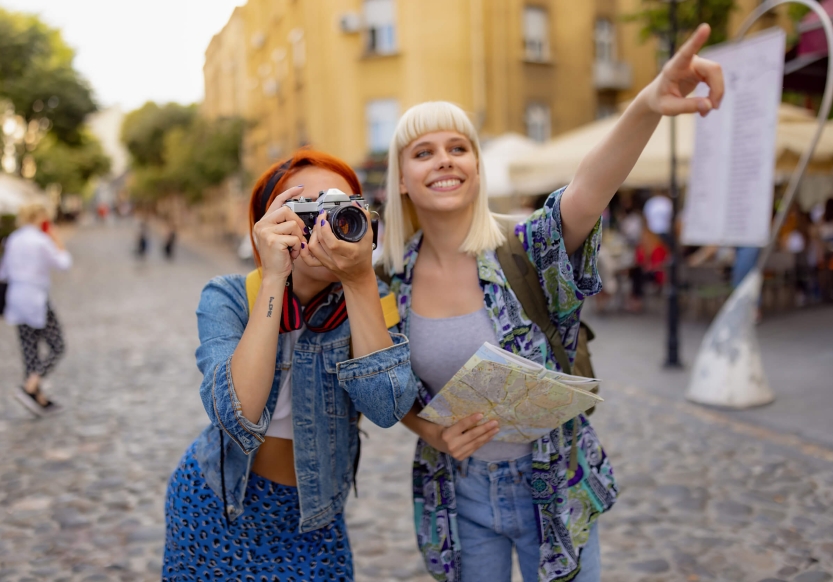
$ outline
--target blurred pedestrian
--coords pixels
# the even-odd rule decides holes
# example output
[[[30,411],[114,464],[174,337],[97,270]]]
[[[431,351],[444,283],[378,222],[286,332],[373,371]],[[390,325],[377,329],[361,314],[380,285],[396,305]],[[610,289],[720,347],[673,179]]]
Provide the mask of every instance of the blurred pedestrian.
[[[139,232],[135,252],[137,257],[141,260],[145,260],[149,245],[149,229],[146,220],[141,220],[139,228]]]
[[[672,214],[673,208],[671,199],[663,193],[655,193],[644,205],[643,212],[647,228],[660,237],[669,249],[671,245],[672,219]]]
[[[66,270],[71,267],[72,259],[50,222],[47,208],[41,202],[20,207],[17,219],[19,227],[8,237],[0,270],[0,279],[8,282],[4,317],[8,324],[17,326],[24,365],[24,383],[16,389],[15,396],[29,411],[38,416],[56,412],[60,407],[44,395],[41,389],[41,382],[54,368],[65,349],[62,330],[49,299],[52,269]],[[44,358],[40,356],[40,344],[45,344],[48,352]]]
[[[172,223],[169,228],[164,247],[164,255],[166,259],[170,261],[173,260],[174,254],[174,250],[176,239],[176,230]]]
[[[626,309],[633,313],[642,313],[644,306],[645,284],[654,284],[659,290],[663,288],[665,280],[665,271],[670,255],[668,248],[663,240],[649,228],[642,228],[640,241],[634,251],[634,262],[629,271],[631,282],[631,292]]]
[[[833,248],[833,198],[828,198],[825,203],[824,207],[824,211],[819,222],[818,232],[821,240],[826,244]]]
[[[820,271],[819,274],[822,299],[826,301],[833,301],[833,198],[828,198],[824,206],[824,211],[820,219],[816,230],[819,243],[819,267]]]
[[[625,238],[628,244],[635,249],[641,240],[645,222],[645,218],[640,210],[636,208],[632,198],[626,205],[624,210],[624,214],[619,221],[619,229],[621,233]]]
[[[412,406],[417,389],[410,369],[409,348],[404,336],[389,333],[379,297],[388,290],[377,281],[372,265],[372,232],[353,244],[336,238],[328,222],[318,214],[312,232],[285,202],[301,196],[317,200],[318,193],[333,188],[352,194],[361,194],[359,179],[346,163],[321,152],[301,150],[288,160],[269,169],[255,185],[250,202],[250,229],[259,271],[215,278],[204,287],[197,312],[200,345],[195,356],[204,376],[200,391],[211,423],[188,449],[169,481],[166,500],[166,539],[162,577],[163,581],[232,580],[306,581],[311,580],[354,580],[353,563],[342,510],[358,466],[359,414],[382,427],[394,425]]]
[[[418,543],[427,567],[436,580],[446,582],[510,582],[514,547],[525,582],[599,582],[601,575],[598,517],[611,508],[618,494],[610,462],[587,418],[581,414],[534,443],[489,442],[498,432],[497,421],[481,423],[483,415],[473,414],[446,429],[417,417],[418,412],[486,341],[557,370],[555,351],[540,328],[527,318],[494,253],[508,236],[490,211],[480,177],[481,157],[476,130],[464,111],[450,103],[434,102],[413,106],[399,121],[389,149],[384,263],[397,294],[403,329],[408,330],[413,371],[421,380],[420,401],[402,421],[419,436],[412,480]],[[518,223],[509,236],[518,236],[542,284],[548,315],[562,337],[563,350],[573,360],[579,335],[579,318],[584,298],[597,293],[601,285],[596,266],[600,237],[599,217],[627,176],[663,116],[699,112],[705,116],[722,99],[723,81],[719,66],[695,55],[708,38],[709,26],[701,26],[654,80],[633,101],[612,130],[582,161],[571,184],[551,194],[542,209]],[[701,81],[711,85],[710,97],[685,98]]]

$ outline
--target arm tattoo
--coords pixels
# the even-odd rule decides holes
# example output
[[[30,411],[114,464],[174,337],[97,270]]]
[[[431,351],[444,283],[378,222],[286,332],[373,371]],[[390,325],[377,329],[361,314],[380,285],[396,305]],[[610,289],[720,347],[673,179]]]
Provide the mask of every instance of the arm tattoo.
[[[271,319],[273,309],[273,305],[274,297],[270,297],[269,302],[267,317],[270,317]]]

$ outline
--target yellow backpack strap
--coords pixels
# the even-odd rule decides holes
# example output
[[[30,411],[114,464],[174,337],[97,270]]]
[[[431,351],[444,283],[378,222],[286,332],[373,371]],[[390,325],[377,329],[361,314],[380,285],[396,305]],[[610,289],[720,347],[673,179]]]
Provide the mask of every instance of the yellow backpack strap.
[[[400,318],[395,295],[391,293],[380,299],[384,316],[386,328],[390,329],[392,327],[400,323]]]
[[[248,274],[246,278],[246,290],[248,302],[249,314],[253,313],[254,305],[258,296],[258,295],[262,280],[262,275],[259,269],[255,269]]]

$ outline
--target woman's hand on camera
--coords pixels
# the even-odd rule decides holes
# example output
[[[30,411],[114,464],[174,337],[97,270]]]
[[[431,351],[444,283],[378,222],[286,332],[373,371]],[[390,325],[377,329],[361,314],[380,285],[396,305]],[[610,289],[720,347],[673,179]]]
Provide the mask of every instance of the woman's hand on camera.
[[[287,200],[299,196],[303,191],[303,186],[296,186],[278,195],[272,203],[264,216],[254,225],[253,232],[254,242],[260,256],[263,273],[263,277],[274,276],[284,280],[288,278],[292,271],[292,263],[301,253],[305,244],[304,223],[295,213],[283,205]]]
[[[340,281],[345,284],[373,275],[372,256],[372,240],[373,236],[370,226],[371,217],[369,212],[359,205],[355,204],[365,214],[368,224],[368,230],[359,242],[349,242],[338,239],[333,232],[326,213],[319,215],[308,244],[303,247],[301,251],[302,260],[309,266],[324,266],[338,276]]]

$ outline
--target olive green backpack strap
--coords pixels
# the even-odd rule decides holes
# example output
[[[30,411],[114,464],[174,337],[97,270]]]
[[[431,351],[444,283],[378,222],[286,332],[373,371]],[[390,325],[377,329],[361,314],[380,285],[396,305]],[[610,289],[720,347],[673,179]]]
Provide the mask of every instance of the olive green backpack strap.
[[[392,276],[386,270],[383,263],[379,263],[374,266],[374,270],[377,277],[387,285],[390,286],[392,280]]]
[[[514,230],[519,220],[510,216],[493,214],[506,237],[506,242],[496,249],[497,257],[506,278],[526,314],[546,335],[551,349],[562,371],[568,374],[572,374],[572,367],[560,333],[550,318],[546,301],[536,269],[529,259],[521,241],[515,234]]]
[[[515,234],[515,228],[518,223],[517,217],[494,215],[506,238],[506,242],[496,249],[497,257],[507,281],[518,299],[524,312],[546,335],[551,349],[562,371],[571,375],[573,367],[570,363],[569,357],[563,345],[563,340],[556,326],[549,317],[548,304],[543,292],[536,268],[530,261],[521,241]],[[573,443],[567,469],[575,474],[578,466],[578,448],[575,437],[576,423],[573,422]]]

